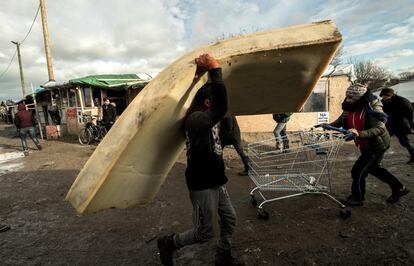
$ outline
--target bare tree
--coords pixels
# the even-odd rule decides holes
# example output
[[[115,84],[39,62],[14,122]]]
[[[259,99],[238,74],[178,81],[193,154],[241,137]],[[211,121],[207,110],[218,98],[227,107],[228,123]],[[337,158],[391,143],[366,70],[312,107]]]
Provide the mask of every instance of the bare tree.
[[[335,66],[338,65],[342,64],[343,60],[343,57],[345,53],[344,50],[344,45],[343,47],[342,43],[336,52],[331,62],[331,64]]]
[[[414,72],[401,72],[403,73],[399,73],[399,76],[401,80],[410,80],[414,78]]]
[[[369,60],[363,61],[365,60],[361,60],[354,58],[350,58],[349,63],[353,64],[355,69],[355,73],[357,77],[357,81],[360,83],[367,84],[370,89],[376,89],[380,87],[385,85],[387,81],[391,78],[391,73],[384,68],[375,64],[373,61]]]

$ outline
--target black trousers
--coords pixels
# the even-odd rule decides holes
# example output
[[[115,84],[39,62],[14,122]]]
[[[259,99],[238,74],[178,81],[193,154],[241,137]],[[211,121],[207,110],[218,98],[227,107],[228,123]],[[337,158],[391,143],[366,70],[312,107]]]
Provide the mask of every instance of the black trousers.
[[[383,158],[385,152],[375,153],[371,151],[367,150],[361,150],[361,156],[357,160],[353,166],[351,172],[353,181],[352,184],[352,195],[355,200],[363,201],[364,199],[366,184],[366,177],[370,174],[376,177],[383,182],[390,186],[391,190],[395,191],[403,188],[403,186],[396,177],[387,170],[381,167],[381,162]]]
[[[241,139],[232,137],[227,137],[224,139],[222,139],[222,146],[223,148],[228,145],[233,145],[233,146],[238,154],[241,158],[245,168],[245,170],[247,170],[249,169],[248,164],[248,158],[244,152],[244,151],[241,144]]]
[[[410,143],[410,142],[409,138],[407,134],[395,134],[399,141],[402,146],[406,148],[409,153],[411,157],[414,157],[414,145]]]

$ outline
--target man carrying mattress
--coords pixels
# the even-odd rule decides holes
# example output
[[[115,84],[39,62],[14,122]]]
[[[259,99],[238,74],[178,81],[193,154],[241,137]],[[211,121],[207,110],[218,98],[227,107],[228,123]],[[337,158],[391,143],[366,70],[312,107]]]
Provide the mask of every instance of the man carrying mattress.
[[[244,265],[231,256],[231,240],[236,222],[236,215],[225,187],[227,180],[222,153],[222,149],[219,136],[219,122],[224,116],[227,111],[227,100],[226,89],[222,79],[221,69],[218,61],[209,54],[203,54],[196,59],[197,69],[197,74],[202,74],[205,70],[209,72],[211,82],[202,86],[196,94],[193,103],[184,121],[184,127],[187,149],[187,168],[185,174],[188,189],[193,208],[193,229],[182,233],[159,238],[157,242],[161,260],[164,265],[173,265],[173,251],[185,246],[210,241],[214,236],[214,228],[219,224],[220,236],[217,246],[215,265]]]

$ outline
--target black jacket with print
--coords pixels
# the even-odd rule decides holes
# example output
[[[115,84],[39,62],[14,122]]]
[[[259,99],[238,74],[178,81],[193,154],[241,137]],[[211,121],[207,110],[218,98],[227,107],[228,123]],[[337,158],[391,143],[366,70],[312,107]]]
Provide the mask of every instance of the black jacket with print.
[[[185,173],[187,185],[190,190],[201,190],[213,188],[223,185],[227,182],[222,154],[222,150],[219,135],[219,122],[223,117],[227,111],[227,98],[226,89],[222,79],[221,69],[217,68],[209,71],[211,82],[212,98],[213,106],[209,109],[205,111],[196,111],[189,113],[184,122],[184,128],[186,137],[187,153],[187,168]]]

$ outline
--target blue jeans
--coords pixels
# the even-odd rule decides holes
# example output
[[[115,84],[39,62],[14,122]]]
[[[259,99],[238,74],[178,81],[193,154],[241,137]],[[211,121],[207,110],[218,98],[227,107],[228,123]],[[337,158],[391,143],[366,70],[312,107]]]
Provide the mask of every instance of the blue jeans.
[[[289,140],[287,139],[286,128],[287,123],[279,122],[276,126],[273,132],[275,137],[276,143],[283,143],[283,148],[285,149],[289,148]]]
[[[414,157],[414,145],[410,144],[410,142],[408,136],[409,135],[403,134],[396,134],[396,136],[398,139],[401,145],[407,149],[411,157]]]
[[[33,141],[36,146],[40,145],[39,144],[39,141],[36,134],[34,127],[28,127],[26,128],[21,128],[20,131],[20,136],[22,144],[23,149],[24,151],[28,150],[27,141],[27,135],[31,136],[30,137]]]

